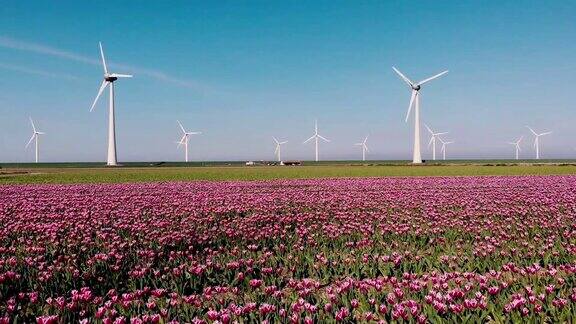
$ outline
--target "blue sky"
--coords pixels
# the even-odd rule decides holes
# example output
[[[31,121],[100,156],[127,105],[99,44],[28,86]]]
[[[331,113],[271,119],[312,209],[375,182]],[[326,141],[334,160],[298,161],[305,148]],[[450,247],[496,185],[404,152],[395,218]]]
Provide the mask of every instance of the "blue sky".
[[[451,72],[422,89],[421,110],[422,120],[439,131],[451,131],[446,139],[456,141],[449,150],[449,158],[512,158],[513,147],[504,143],[524,135],[522,157],[533,157],[532,138],[524,125],[554,133],[542,139],[541,154],[547,158],[567,158],[576,156],[576,107],[572,93],[576,78],[576,2],[570,1],[116,1],[2,1],[0,13],[0,162],[33,161],[33,151],[23,149],[31,133],[27,116],[32,116],[43,132],[41,158],[45,161],[106,161],[107,95],[90,114],[89,108],[101,81],[102,69],[98,62],[98,40],[103,42],[111,70],[136,76],[116,83],[118,157],[120,161],[182,161],[184,153],[173,144],[180,136],[176,118],[191,130],[204,131],[190,142],[192,160],[226,160],[273,159],[273,136],[290,141],[282,150],[286,159],[313,159],[313,146],[301,143],[313,133],[314,118],[319,118],[320,133],[333,141],[320,146],[322,159],[350,159],[362,156],[354,144],[369,134],[370,159],[411,159],[413,124],[403,122],[410,95],[408,87],[390,70],[393,65],[417,81],[448,68]],[[430,159],[430,150],[424,150],[423,157]]]

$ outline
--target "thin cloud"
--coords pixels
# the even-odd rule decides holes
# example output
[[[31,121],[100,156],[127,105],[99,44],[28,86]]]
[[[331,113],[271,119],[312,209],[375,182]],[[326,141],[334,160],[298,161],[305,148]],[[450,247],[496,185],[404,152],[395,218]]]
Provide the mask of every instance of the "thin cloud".
[[[0,61],[0,69],[8,70],[18,72],[46,77],[53,78],[73,80],[77,80],[79,78],[72,75],[59,73],[55,73],[48,71],[40,70],[17,65],[1,63]]]
[[[95,58],[85,56],[46,45],[27,42],[3,36],[0,36],[0,47],[16,50],[24,51],[51,56],[93,65],[101,65],[100,60]],[[204,92],[208,89],[203,85],[198,82],[179,78],[170,75],[164,72],[156,70],[136,67],[122,64],[115,64],[111,63],[110,66],[116,68],[128,70],[137,75],[134,76],[142,75],[184,87]],[[97,53],[96,47],[94,52]]]

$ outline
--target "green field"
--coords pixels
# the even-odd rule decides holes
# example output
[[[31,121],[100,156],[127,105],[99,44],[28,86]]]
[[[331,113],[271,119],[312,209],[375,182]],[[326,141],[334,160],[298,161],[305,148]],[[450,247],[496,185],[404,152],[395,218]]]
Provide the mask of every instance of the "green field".
[[[14,165],[2,165],[0,172],[0,184],[55,183],[107,183],[130,182],[171,181],[213,180],[256,180],[279,179],[356,177],[415,176],[466,176],[489,175],[537,175],[576,174],[576,164],[565,161],[561,163],[523,164],[507,164],[501,161],[497,163],[485,161],[481,163],[463,162],[416,166],[399,163],[373,163],[369,164],[349,163],[307,163],[307,165],[290,167],[284,166],[257,166],[251,167],[243,166],[239,163],[232,164],[175,166],[169,164],[155,167],[142,163],[113,168],[97,167],[97,164],[80,165],[76,164],[66,164]]]

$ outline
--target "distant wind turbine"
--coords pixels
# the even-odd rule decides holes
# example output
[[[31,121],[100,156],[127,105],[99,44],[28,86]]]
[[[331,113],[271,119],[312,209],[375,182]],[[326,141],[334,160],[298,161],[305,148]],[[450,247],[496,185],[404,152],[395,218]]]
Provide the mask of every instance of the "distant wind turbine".
[[[534,145],[536,152],[536,159],[538,159],[540,158],[539,151],[539,138],[542,136],[548,135],[552,133],[553,132],[546,132],[538,134],[533,129],[528,126],[526,126],[532,133],[535,137],[534,141]]]
[[[318,141],[320,139],[324,140],[325,142],[329,142],[331,141],[327,139],[320,135],[319,135],[318,131],[318,127],[317,120],[315,120],[315,131],[314,135],[302,143],[304,144],[308,142],[313,139],[315,139],[315,161],[319,161]]]
[[[518,160],[519,158],[519,152],[521,151],[520,144],[521,140],[522,142],[523,136],[522,136],[515,142],[508,142],[508,144],[516,146],[515,147],[515,159]]]
[[[202,134],[202,132],[190,132],[186,131],[182,124],[177,120],[177,122],[183,133],[183,135],[179,142],[177,142],[179,147],[184,144],[185,150],[185,162],[189,162],[188,155],[188,151],[189,137],[192,135]]]
[[[443,160],[446,160],[446,146],[449,144],[455,143],[452,141],[446,141],[448,142],[443,141],[439,136],[438,138],[442,144],[441,149],[441,151],[443,155]]]
[[[35,141],[35,163],[39,163],[39,135],[43,135],[46,133],[37,131],[37,130],[33,121],[30,117],[30,122],[32,126],[33,130],[33,132],[32,136],[24,148],[28,148],[34,139]]]
[[[370,152],[369,151],[368,147],[366,143],[368,138],[368,136],[366,136],[364,140],[362,142],[354,144],[354,145],[359,146],[361,146],[362,150],[362,161],[365,161],[366,159],[366,152]]]
[[[406,116],[406,122],[407,122],[413,105],[415,106],[414,115],[414,138],[413,159],[413,163],[422,163],[420,145],[420,108],[419,101],[421,86],[428,82],[441,76],[449,72],[447,70],[428,78],[416,83],[413,82],[404,75],[397,69],[394,67],[392,67],[395,72],[409,85],[412,91],[411,97],[408,109]]]
[[[440,132],[436,133],[432,131],[432,130],[428,125],[424,124],[431,136],[428,147],[432,146],[433,158],[433,160],[436,160],[436,139],[439,138],[440,135],[448,134],[448,132]]]
[[[275,152],[274,152],[277,158],[278,162],[281,162],[281,145],[285,144],[289,141],[285,141],[279,142],[274,136],[273,138],[274,142],[276,143]]]
[[[117,166],[117,155],[116,146],[115,127],[114,94],[114,82],[120,78],[131,78],[132,75],[112,73],[109,73],[106,63],[103,49],[101,41],[99,43],[100,51],[104,72],[104,79],[96,97],[91,107],[90,111],[93,110],[99,98],[107,86],[109,86],[109,105],[108,128],[108,141],[107,164],[109,166]]]

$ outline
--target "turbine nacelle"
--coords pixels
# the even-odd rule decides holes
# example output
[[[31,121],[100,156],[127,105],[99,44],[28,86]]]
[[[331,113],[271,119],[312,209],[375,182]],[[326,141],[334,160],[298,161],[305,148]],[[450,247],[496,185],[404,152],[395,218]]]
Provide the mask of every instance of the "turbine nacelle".
[[[178,143],[178,147],[184,144],[187,144],[188,142],[189,136],[193,135],[197,135],[202,134],[202,132],[196,131],[193,132],[187,131],[186,130],[181,123],[180,123],[178,119],[177,122],[179,126],[182,131],[183,135],[181,139]]]
[[[421,85],[417,84],[416,85],[412,85],[411,87],[413,90],[418,91],[421,89]]]

